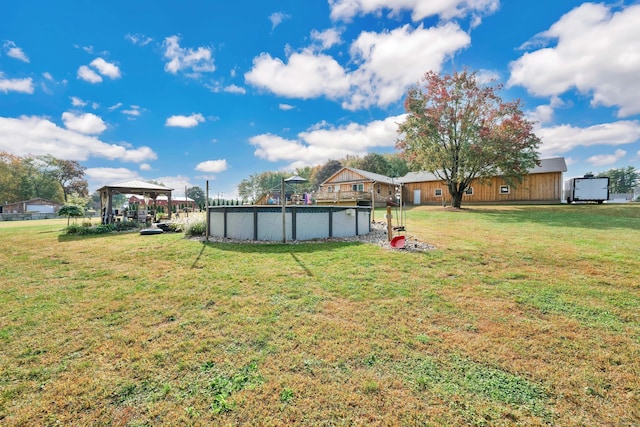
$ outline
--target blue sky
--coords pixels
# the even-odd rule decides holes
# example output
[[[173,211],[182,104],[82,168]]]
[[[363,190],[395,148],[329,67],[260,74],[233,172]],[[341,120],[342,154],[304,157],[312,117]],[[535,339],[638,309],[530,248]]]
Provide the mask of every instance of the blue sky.
[[[536,122],[542,157],[564,156],[570,168],[565,178],[617,167],[640,166],[640,5],[636,0],[595,3],[568,0],[510,1],[486,0],[339,0],[129,1],[23,0],[6,2],[0,7],[0,149],[17,155],[49,154],[85,165],[91,192],[103,185],[131,179],[158,180],[182,192],[185,186],[210,184],[210,193],[234,197],[238,182],[254,173],[313,165],[351,155],[394,152],[397,123],[403,119],[403,94],[428,70],[447,72],[468,68],[505,84],[503,99],[522,98],[526,113]]]

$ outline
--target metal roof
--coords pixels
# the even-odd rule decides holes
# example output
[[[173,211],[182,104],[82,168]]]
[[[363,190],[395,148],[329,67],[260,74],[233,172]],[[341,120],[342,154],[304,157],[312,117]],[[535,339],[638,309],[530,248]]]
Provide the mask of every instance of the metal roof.
[[[557,158],[540,159],[540,164],[528,170],[529,174],[549,173],[556,172],[567,172],[567,166],[564,157],[555,157]],[[408,172],[405,176],[398,179],[399,182],[406,183],[438,181],[442,180],[432,173],[424,171],[420,172]]]
[[[391,178],[387,176],[362,170],[356,168],[346,167],[343,169],[347,169],[359,174],[372,181],[386,183],[390,184],[394,184],[399,182],[399,178]]]
[[[162,191],[164,192],[171,191],[174,189],[163,186],[139,180],[130,180],[114,184],[108,185],[101,187],[98,191],[109,188],[126,189],[138,190],[149,191]],[[131,191],[132,194],[136,191]]]

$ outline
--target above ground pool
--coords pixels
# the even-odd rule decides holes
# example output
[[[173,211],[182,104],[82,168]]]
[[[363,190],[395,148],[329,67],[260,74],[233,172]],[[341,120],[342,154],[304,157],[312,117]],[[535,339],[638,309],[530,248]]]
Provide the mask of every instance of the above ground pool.
[[[367,234],[371,231],[371,208],[355,206],[299,206],[293,205],[286,207],[285,220],[286,240],[306,240],[328,238],[341,238]],[[208,215],[209,235],[215,237],[245,240],[283,241],[283,221],[282,206],[255,206],[210,206],[207,211]]]

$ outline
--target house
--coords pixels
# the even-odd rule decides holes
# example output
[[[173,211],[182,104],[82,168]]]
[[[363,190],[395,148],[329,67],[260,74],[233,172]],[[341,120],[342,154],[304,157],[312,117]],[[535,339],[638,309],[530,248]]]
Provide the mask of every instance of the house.
[[[564,157],[541,159],[539,165],[529,170],[522,182],[515,186],[509,185],[499,176],[483,180],[475,179],[470,185],[463,197],[463,203],[560,203],[562,199],[563,185],[563,172],[568,171]],[[403,186],[403,198],[407,203],[416,205],[427,204],[450,204],[451,198],[445,182],[429,172],[411,172],[399,179]]]
[[[319,189],[313,196],[317,205],[325,205],[329,204],[336,205],[348,205],[371,206],[373,201],[374,206],[385,206],[389,203],[395,203],[400,189],[399,179],[348,167],[343,167],[321,184]]]
[[[21,214],[32,212],[43,213],[57,213],[58,211],[63,204],[42,198],[35,198],[30,200],[11,203],[6,204],[1,207],[0,212],[8,214],[14,213]]]

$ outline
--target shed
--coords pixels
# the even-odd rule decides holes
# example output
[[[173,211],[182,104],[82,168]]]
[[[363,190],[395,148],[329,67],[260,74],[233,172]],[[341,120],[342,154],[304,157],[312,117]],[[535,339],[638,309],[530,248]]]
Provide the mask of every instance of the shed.
[[[171,205],[171,194],[173,189],[160,185],[150,183],[139,180],[132,180],[101,187],[98,191],[100,195],[102,223],[105,224],[113,222],[114,218],[112,213],[113,207],[113,203],[112,199],[114,194],[140,194],[144,198],[148,198],[155,201],[159,196],[163,195],[167,196],[168,204]],[[168,216],[171,220],[171,211],[169,208]]]
[[[482,180],[478,179],[472,181],[470,186],[463,197],[463,203],[560,203],[562,199],[563,183],[563,172],[568,171],[564,157],[540,159],[540,164],[529,170],[519,185],[513,186],[508,185],[501,176],[497,176]],[[411,172],[399,179],[403,184],[404,191],[403,198],[409,203],[416,205],[435,203],[444,204],[448,201],[450,196],[445,182],[430,172]]]
[[[10,203],[3,206],[0,212],[5,213],[20,213],[20,214],[29,212],[48,213],[56,213],[63,204],[42,198],[35,198],[29,200]]]

